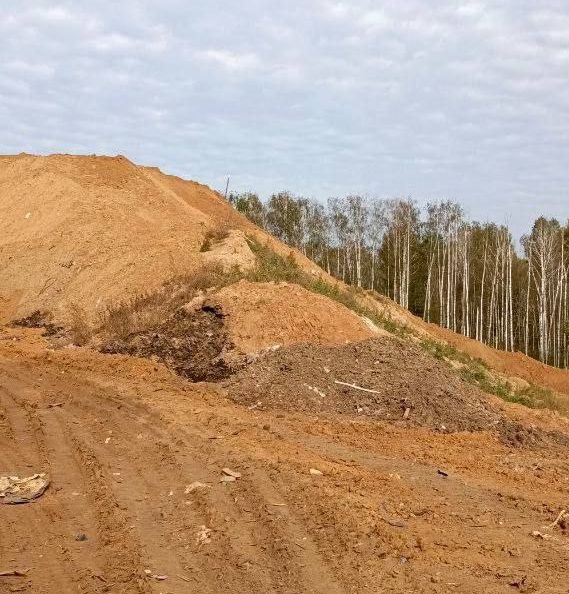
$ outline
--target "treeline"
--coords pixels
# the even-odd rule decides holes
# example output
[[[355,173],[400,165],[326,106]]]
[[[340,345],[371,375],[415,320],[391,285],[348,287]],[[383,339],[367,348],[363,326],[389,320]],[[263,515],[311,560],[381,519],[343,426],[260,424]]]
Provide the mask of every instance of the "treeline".
[[[264,202],[254,193],[232,194],[228,198],[235,208],[276,237],[301,251],[332,275],[350,284],[382,293],[424,319],[503,350],[521,351],[544,362],[560,367],[569,367],[569,327],[568,274],[569,222],[564,226],[554,219],[539,218],[522,241],[523,254],[517,254],[511,233],[507,227],[490,223],[468,222],[458,204],[446,200],[430,204],[423,211],[410,199],[372,200],[358,195],[329,199],[327,205],[282,191]]]

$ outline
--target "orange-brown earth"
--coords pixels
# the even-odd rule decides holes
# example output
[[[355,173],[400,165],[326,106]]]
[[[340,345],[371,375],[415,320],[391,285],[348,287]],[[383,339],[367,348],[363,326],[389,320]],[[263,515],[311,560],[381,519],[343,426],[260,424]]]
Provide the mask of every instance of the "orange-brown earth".
[[[0,505],[0,592],[59,593],[318,592],[463,592],[567,592],[566,568],[569,561],[568,520],[554,521],[569,504],[568,420],[561,416],[503,403],[461,382],[451,370],[405,342],[379,336],[370,324],[341,305],[295,286],[243,282],[204,294],[204,304],[214,312],[223,340],[215,342],[216,325],[204,325],[212,357],[227,341],[248,353],[278,344],[286,346],[254,361],[223,383],[191,383],[155,360],[99,353],[85,347],[56,348],[36,330],[0,326],[0,476],[48,472],[52,485],[36,502],[20,506]],[[244,236],[250,235],[286,257],[292,251],[253,226],[209,188],[133,164],[123,157],[0,157],[0,323],[43,310],[63,325],[80,313],[90,319],[107,306],[161,286],[176,275],[188,276],[211,262],[247,268],[254,264]],[[568,374],[515,354],[502,353],[420,321],[386,299],[367,296],[366,303],[423,335],[438,338],[488,362],[496,371],[569,393]],[[209,233],[221,228],[230,234],[207,251],[201,251]],[[295,252],[295,260],[307,273],[328,277],[311,262]],[[233,482],[222,481],[225,467],[241,475]],[[509,439],[510,426],[521,439]],[[172,335],[169,347],[184,338]]]
[[[566,569],[569,559],[568,537],[562,527],[546,528],[567,505],[569,466],[565,449],[556,445],[509,448],[490,432],[448,434],[333,414],[318,417],[286,411],[259,411],[231,403],[219,387],[185,382],[157,363],[121,356],[105,356],[82,348],[51,351],[33,330],[4,330],[0,342],[0,432],[1,470],[24,474],[47,471],[53,484],[36,503],[18,506],[0,505],[0,571],[16,569],[27,573],[22,577],[0,577],[0,592],[60,593],[83,592],[289,592],[463,592],[567,592]],[[234,483],[220,483],[224,467],[242,474]],[[530,413],[546,425],[557,426],[543,414]],[[145,570],[168,577],[163,582],[146,575]],[[189,488],[196,480],[206,487]]]
[[[49,311],[58,320],[68,321],[79,313],[91,316],[109,305],[158,288],[173,277],[191,274],[201,265],[211,262],[211,255],[200,251],[208,232],[221,228],[245,231],[282,254],[287,256],[291,250],[254,226],[232,209],[222,197],[205,186],[163,174],[158,169],[137,166],[124,157],[91,157],[60,155],[40,157],[24,155],[0,157],[0,322],[28,315],[36,310]],[[231,252],[237,264],[248,260],[247,247],[234,240]],[[299,253],[294,258],[307,270],[317,270],[316,266]],[[220,250],[222,262],[227,262],[227,250]]]
[[[313,293],[298,285],[285,283],[254,283],[242,281],[222,289],[207,299],[206,303],[219,308],[224,317],[224,323],[236,347],[245,352],[253,352],[277,345],[311,342],[326,345],[334,345],[360,341],[386,332],[368,325],[362,318],[345,307],[321,295]]]

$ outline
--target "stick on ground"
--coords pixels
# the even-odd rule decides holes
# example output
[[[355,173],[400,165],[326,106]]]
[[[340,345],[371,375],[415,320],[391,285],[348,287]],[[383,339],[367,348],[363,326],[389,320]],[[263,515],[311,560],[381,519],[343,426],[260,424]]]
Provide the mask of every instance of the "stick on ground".
[[[355,389],[361,391],[369,393],[380,394],[380,392],[379,391],[366,388],[357,385],[335,380],[334,383],[340,385],[341,385]]]

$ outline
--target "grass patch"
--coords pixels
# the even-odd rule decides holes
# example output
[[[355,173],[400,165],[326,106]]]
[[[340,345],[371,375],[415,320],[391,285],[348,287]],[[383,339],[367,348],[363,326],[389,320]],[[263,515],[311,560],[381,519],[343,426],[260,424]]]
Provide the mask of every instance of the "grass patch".
[[[533,409],[549,409],[565,413],[569,413],[569,398],[559,395],[548,389],[533,385],[517,390],[508,382],[494,376],[484,361],[473,358],[450,345],[431,339],[422,339],[419,345],[437,359],[448,362],[453,361],[460,363],[459,373],[464,380],[485,392],[496,396],[507,402],[520,404]]]
[[[521,404],[531,408],[547,408],[551,409],[562,410],[562,404],[560,398],[556,397],[552,390],[534,385],[531,385],[518,391],[514,394],[511,401]]]
[[[217,228],[208,230],[205,235],[202,244],[200,248],[200,252],[207,252],[212,249],[213,245],[227,238],[229,234],[229,228],[226,226],[222,226]]]
[[[255,268],[245,275],[247,279],[253,282],[289,282],[299,284],[304,284],[304,277],[306,276],[297,265],[292,252],[286,257],[282,257],[267,246],[264,246],[253,240],[248,237],[247,242],[257,261]]]
[[[534,409],[547,409],[565,413],[569,412],[569,401],[566,396],[555,394],[552,390],[535,385],[530,386],[517,390],[508,382],[492,375],[485,364],[466,355],[458,352],[465,365],[460,371],[461,376],[468,382],[478,387],[483,391],[496,396],[507,402],[518,404]]]
[[[176,277],[155,290],[137,296],[129,300],[108,308],[99,315],[99,323],[90,331],[90,335],[86,336],[83,320],[79,318],[75,321],[71,332],[82,337],[82,344],[86,343],[92,337],[99,334],[116,339],[124,339],[131,335],[159,326],[171,317],[184,305],[190,301],[202,291],[215,287],[220,288],[238,281],[243,275],[236,269],[230,272],[225,272],[220,264],[210,264],[191,274]]]
[[[485,392],[497,396],[503,400],[511,402],[514,395],[511,385],[509,383],[496,378],[489,374],[486,368],[476,361],[471,360],[470,364],[465,367],[461,370],[461,374],[464,379],[470,383],[475,385]]]
[[[448,344],[432,339],[424,339],[420,341],[420,346],[438,360],[450,360],[459,362],[466,365],[470,365],[474,361],[471,357]],[[483,367],[487,366],[481,361],[476,361]]]
[[[36,310],[27,316],[13,321],[11,325],[15,327],[34,328],[43,330],[43,336],[53,336],[63,330],[62,327],[56,325],[51,322],[51,315],[48,313]]]

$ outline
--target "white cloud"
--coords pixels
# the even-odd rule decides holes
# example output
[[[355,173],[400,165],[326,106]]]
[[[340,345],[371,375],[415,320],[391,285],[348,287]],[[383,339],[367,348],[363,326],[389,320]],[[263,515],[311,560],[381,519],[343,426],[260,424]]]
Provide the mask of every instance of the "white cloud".
[[[559,207],[566,200],[569,121],[567,110],[569,103],[569,6],[559,0],[468,0],[412,0],[378,3],[371,0],[298,0],[268,5],[260,0],[245,0],[222,11],[218,2],[190,3],[179,0],[125,0],[112,6],[105,0],[87,2],[30,0],[8,4],[0,20],[2,59],[0,63],[0,152],[51,150],[120,153],[219,186],[228,169],[235,171],[234,183],[267,193],[283,186],[320,197],[349,191],[462,199],[475,216],[483,216],[490,207],[518,214],[515,203],[533,192],[560,217]],[[525,224],[523,212],[513,224]],[[519,174],[531,170],[531,178]]]
[[[370,32],[374,32],[388,29],[393,26],[393,20],[388,16],[384,10],[374,9],[363,13],[357,18],[357,23],[367,31]]]
[[[35,17],[44,21],[56,23],[64,21],[72,20],[72,14],[69,10],[62,6],[54,5],[56,6],[42,7],[38,7],[31,10],[30,14]]]
[[[231,71],[251,70],[256,69],[260,66],[261,62],[256,54],[247,52],[247,53],[232,52],[227,50],[213,49],[196,52],[197,57],[203,60],[215,63]]]

